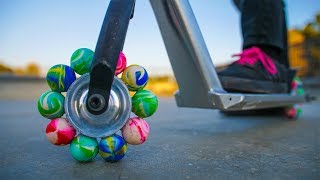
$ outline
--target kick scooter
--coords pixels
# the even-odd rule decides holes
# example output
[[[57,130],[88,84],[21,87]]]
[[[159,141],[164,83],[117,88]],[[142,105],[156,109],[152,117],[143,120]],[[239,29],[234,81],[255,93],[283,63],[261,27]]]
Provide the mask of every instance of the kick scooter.
[[[127,150],[127,144],[141,144],[146,140],[149,133],[148,124],[142,118],[152,116],[157,106],[158,100],[152,93],[142,89],[147,82],[146,71],[141,67],[125,67],[121,79],[115,76],[121,58],[119,56],[122,52],[126,34],[130,20],[134,15],[135,0],[111,0],[103,23],[93,57],[91,61],[86,62],[84,57],[87,51],[83,50],[79,52],[79,59],[88,67],[86,73],[78,72],[71,59],[71,68],[67,66],[58,66],[62,73],[58,73],[55,68],[49,70],[47,77],[48,83],[52,90],[42,95],[37,103],[40,113],[51,121],[47,127],[46,132],[49,141],[57,145],[70,144],[70,152],[74,159],[83,162],[91,161],[98,153],[107,161],[114,162],[123,158]],[[285,94],[255,94],[231,93],[224,90],[219,79],[189,2],[185,0],[149,0],[157,20],[162,36],[179,88],[174,96],[179,107],[218,109],[224,111],[238,111],[277,108],[284,108],[289,117],[295,117],[301,112],[296,106],[307,101],[301,83],[298,79],[294,79],[292,92]],[[59,102],[56,106],[58,110],[45,113],[50,104],[49,100]],[[76,80],[73,70],[82,76]],[[128,91],[136,91],[135,95],[131,98]],[[66,98],[59,93],[66,91]],[[116,134],[120,131],[122,132],[122,136]],[[55,113],[62,108],[63,112]],[[136,117],[132,119],[132,111]],[[62,90],[57,87],[62,84]],[[60,117],[66,112],[66,117]]]

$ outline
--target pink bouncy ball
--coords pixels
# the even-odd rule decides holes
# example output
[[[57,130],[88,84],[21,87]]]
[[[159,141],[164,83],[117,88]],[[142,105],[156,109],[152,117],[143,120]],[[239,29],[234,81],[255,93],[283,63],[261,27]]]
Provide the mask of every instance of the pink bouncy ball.
[[[146,121],[141,118],[137,117],[135,117],[129,119],[122,129],[122,136],[128,144],[137,145],[144,143],[147,139],[149,134],[149,126]]]
[[[117,75],[123,72],[127,65],[127,61],[125,56],[123,52],[121,51],[119,55],[119,56],[116,68],[115,75]]]
[[[70,144],[76,134],[76,130],[70,125],[68,123],[66,119],[62,118],[57,118],[52,120],[51,120],[49,124],[47,125],[46,130],[46,136],[47,138],[52,144],[57,145],[65,145]]]

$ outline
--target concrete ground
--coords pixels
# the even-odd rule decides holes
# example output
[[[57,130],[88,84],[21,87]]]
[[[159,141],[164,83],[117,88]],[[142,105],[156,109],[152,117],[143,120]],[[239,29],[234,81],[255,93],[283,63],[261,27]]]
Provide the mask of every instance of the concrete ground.
[[[158,111],[153,117],[146,119],[149,123],[151,131],[148,141],[139,146],[130,146],[126,156],[123,160],[117,163],[107,163],[98,155],[95,161],[85,164],[79,163],[73,160],[69,153],[68,146],[58,147],[50,144],[45,137],[45,127],[49,121],[39,115],[36,106],[36,100],[40,94],[48,89],[45,81],[36,79],[32,80],[21,79],[23,80],[0,81],[0,179],[38,179],[144,179],[224,179],[228,178],[237,179],[241,178],[284,179],[320,179],[320,116],[319,112],[320,106],[320,89],[317,85],[307,91],[318,97],[318,101],[304,105],[302,117],[297,121],[291,121],[282,116],[273,114],[254,116],[226,116],[215,110],[177,108],[172,98],[160,98]]]
[[[226,116],[215,110],[191,109],[177,108],[173,99],[160,99],[159,109],[153,117],[147,119],[151,129],[151,133],[147,142],[139,146],[129,146],[127,154],[123,160],[117,163],[107,163],[99,156],[92,162],[84,164],[74,161],[69,153],[68,146],[58,147],[50,144],[45,137],[44,130],[48,121],[38,114],[35,100],[0,100],[0,145],[1,149],[0,170],[0,179],[79,179],[177,179],[252,178],[275,179],[320,179],[320,102],[305,105],[303,109],[303,116],[297,121],[291,121],[281,116]]]

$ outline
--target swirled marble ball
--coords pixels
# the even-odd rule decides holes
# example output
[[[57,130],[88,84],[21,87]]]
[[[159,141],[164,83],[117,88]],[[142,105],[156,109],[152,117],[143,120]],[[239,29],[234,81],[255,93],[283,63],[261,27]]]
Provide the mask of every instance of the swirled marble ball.
[[[64,105],[65,97],[61,94],[57,92],[52,91],[48,91],[44,93],[43,93],[38,100],[37,105],[39,113],[44,117],[49,119],[53,119],[61,117],[64,113]]]
[[[149,126],[147,122],[141,118],[137,117],[133,118],[130,118],[124,126],[121,131],[122,131],[122,136],[128,144],[137,145],[144,143],[147,139],[149,134]]]
[[[77,49],[72,55],[70,61],[71,67],[77,74],[82,75],[86,73],[90,72],[91,65],[93,60],[94,52],[91,50],[87,48],[79,48],[81,49]]]
[[[130,91],[135,91],[143,89],[146,85],[148,81],[148,74],[146,70],[141,66],[137,65],[130,65],[123,71],[122,75],[122,79],[123,81],[127,86]]]
[[[60,92],[66,92],[70,86],[76,79],[75,73],[74,72],[72,68],[66,65],[60,64],[59,64],[50,68],[47,74],[46,79],[49,86],[53,91]]]
[[[293,82],[292,80],[291,86],[292,94],[295,95],[304,95],[305,93],[302,82],[299,77],[294,77]]]
[[[302,112],[302,104],[295,104],[295,105],[285,108],[285,112],[284,110],[286,116],[291,119],[296,119],[301,116]],[[294,95],[299,95],[303,96],[305,94],[302,82],[298,77],[294,77],[294,78],[291,84],[291,94]]]
[[[78,161],[81,162],[87,162],[93,160],[96,156],[98,152],[98,143],[96,139],[94,138],[89,137],[82,135],[78,135],[80,136],[75,137],[71,143],[70,146],[70,152],[73,158]]]
[[[291,119],[296,119],[301,116],[302,112],[302,109],[300,104],[295,104],[297,105],[294,105],[285,109],[285,113],[286,117],[287,117]]]
[[[99,144],[99,153],[103,159],[104,159],[108,162],[115,162],[120,160],[124,157],[127,150],[127,144],[124,139],[120,136],[116,134],[113,135],[105,138],[102,138]]]
[[[65,145],[70,144],[76,134],[76,130],[70,125],[68,123],[66,119],[62,118],[57,118],[52,120],[51,120],[49,124],[47,125],[46,130],[46,136],[47,138],[52,144],[57,145]]]
[[[125,56],[123,52],[121,51],[119,55],[119,56],[116,68],[115,75],[117,75],[123,72],[127,65],[127,61]]]
[[[158,100],[157,98],[151,91],[147,90],[140,90],[136,92],[132,98],[132,112],[136,114],[138,116],[144,118],[148,117],[154,114],[158,106]]]

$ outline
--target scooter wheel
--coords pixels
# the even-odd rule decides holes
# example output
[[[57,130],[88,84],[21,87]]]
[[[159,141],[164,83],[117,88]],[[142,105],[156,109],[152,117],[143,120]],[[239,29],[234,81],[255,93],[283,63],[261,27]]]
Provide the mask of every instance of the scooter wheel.
[[[287,118],[292,119],[298,119],[302,114],[302,104],[296,104],[291,106],[290,106],[284,109],[284,113]],[[302,82],[298,77],[295,77],[292,82],[291,86],[292,86],[291,94],[294,95],[304,95],[305,93]]]
[[[52,67],[48,72],[47,79],[51,91],[45,92],[39,99],[37,105],[40,114],[46,118],[51,120],[46,129],[46,135],[48,140],[55,145],[65,145],[70,144],[70,153],[75,160],[82,162],[88,162],[93,160],[99,152],[102,158],[109,162],[116,162],[122,159],[125,155],[127,151],[127,143],[136,145],[141,144],[146,141],[149,133],[149,127],[146,121],[142,119],[151,116],[156,111],[158,104],[158,99],[151,91],[143,90],[147,83],[148,79],[147,71],[141,66],[133,65],[126,67],[127,63],[125,55],[121,52],[119,56],[114,79],[111,89],[108,106],[105,112],[99,115],[91,114],[86,107],[86,100],[88,95],[90,79],[89,71],[93,58],[94,51],[85,48],[81,48],[74,52],[71,58],[71,66],[59,64]],[[138,90],[133,98],[134,104],[128,90],[132,90],[132,86],[135,91]],[[126,74],[121,79],[115,76],[122,73]],[[133,111],[138,117],[129,118]],[[133,121],[137,124],[130,124],[134,118],[140,121]],[[59,92],[67,92],[65,97]],[[81,75],[77,80],[75,73]],[[123,137],[119,135],[121,130]]]

